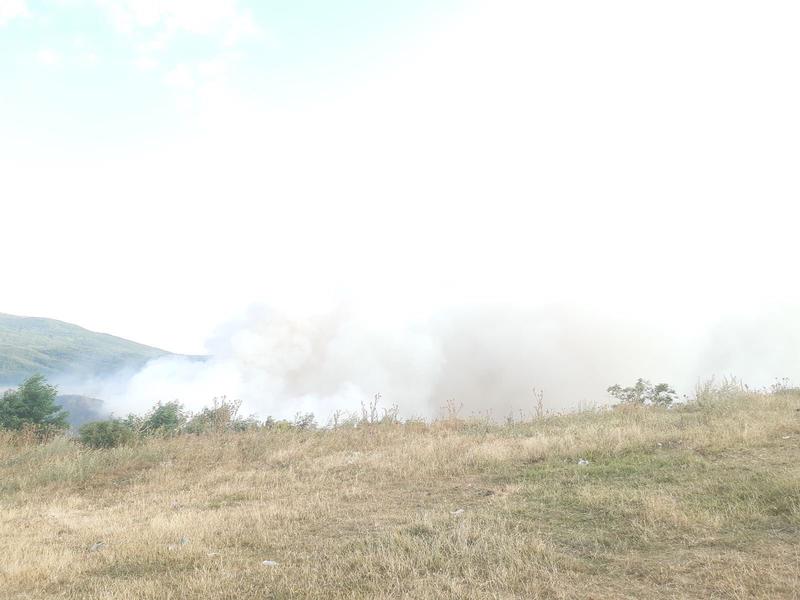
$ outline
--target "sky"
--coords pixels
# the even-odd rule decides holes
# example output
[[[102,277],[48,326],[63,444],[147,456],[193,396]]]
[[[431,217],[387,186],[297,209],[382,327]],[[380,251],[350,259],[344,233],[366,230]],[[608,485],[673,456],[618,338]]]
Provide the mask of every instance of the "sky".
[[[696,334],[703,327],[748,315],[763,320],[790,311],[800,295],[795,265],[800,153],[799,7],[796,2],[683,1],[404,0],[400,2],[272,0],[0,0],[0,254],[3,258],[0,312],[59,318],[177,352],[207,353],[226,326],[259,305],[296,314],[319,314],[343,305],[380,322],[473,307],[577,307],[578,312],[646,321],[664,335]]]

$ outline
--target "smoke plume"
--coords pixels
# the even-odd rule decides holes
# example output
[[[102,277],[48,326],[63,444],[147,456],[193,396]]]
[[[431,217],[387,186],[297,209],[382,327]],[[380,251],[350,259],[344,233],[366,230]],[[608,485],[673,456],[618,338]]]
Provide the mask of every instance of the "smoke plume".
[[[789,306],[747,315],[729,316],[682,328],[668,313],[636,317],[594,311],[580,306],[559,305],[539,308],[490,307],[450,309],[406,319],[372,318],[351,307],[303,315],[260,306],[219,329],[209,342],[211,356],[207,361],[174,356],[151,361],[140,371],[82,383],[80,392],[103,398],[117,415],[144,411],[157,401],[179,400],[195,411],[219,396],[241,399],[246,413],[290,419],[297,413],[313,412],[322,423],[335,411],[357,412],[378,393],[383,407],[398,405],[401,416],[431,418],[450,400],[463,407],[463,414],[486,414],[499,419],[510,413],[530,413],[535,405],[534,389],[543,392],[545,408],[554,412],[607,403],[606,387],[616,383],[629,384],[639,377],[671,383],[680,393],[691,395],[697,381],[716,375],[735,375],[756,386],[765,386],[780,377],[791,377],[796,373],[800,351],[800,322],[798,310]]]

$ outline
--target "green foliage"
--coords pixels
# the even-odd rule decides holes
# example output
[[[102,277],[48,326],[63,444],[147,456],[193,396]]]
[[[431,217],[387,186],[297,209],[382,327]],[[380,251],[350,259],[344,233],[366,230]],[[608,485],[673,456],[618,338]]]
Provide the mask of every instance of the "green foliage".
[[[633,386],[623,388],[617,384],[612,386],[607,389],[608,393],[623,404],[645,405],[670,406],[677,397],[677,393],[668,384],[664,383],[653,385],[650,381],[639,378]]]
[[[263,423],[263,429],[271,431],[277,431],[281,432],[286,431],[290,431],[294,429],[294,424],[288,420],[282,419],[276,419],[270,415]]]
[[[145,434],[168,435],[172,435],[180,433],[186,424],[189,416],[181,403],[177,401],[174,401],[165,403],[159,402],[144,416],[138,429]]]
[[[123,421],[116,419],[87,423],[80,428],[79,433],[80,441],[85,445],[92,448],[112,448],[130,445],[135,441],[135,435],[132,429]]]
[[[57,388],[48,384],[42,375],[32,375],[16,389],[6,391],[0,400],[0,428],[18,430],[31,426],[49,430],[62,430],[68,428],[67,413],[56,404]]]
[[[132,445],[138,440],[149,437],[166,437],[193,434],[207,434],[258,430],[291,431],[313,430],[318,427],[313,413],[297,413],[293,420],[276,420],[270,417],[262,423],[253,416],[245,418],[238,416],[242,401],[223,398],[214,398],[213,404],[194,414],[186,410],[179,401],[160,402],[144,415],[130,414],[123,419],[96,420],[83,424],[78,431],[80,442],[87,447],[103,449]],[[66,427],[65,414],[61,411],[45,422],[49,425],[59,424],[57,430],[50,428],[46,432],[60,431]],[[25,383],[30,388],[37,384],[54,396],[56,389],[45,384],[43,378],[39,377]],[[41,432],[32,428],[38,439],[42,439]],[[6,393],[7,397],[19,395],[18,391]],[[7,413],[1,412],[4,405],[0,404],[0,419]]]

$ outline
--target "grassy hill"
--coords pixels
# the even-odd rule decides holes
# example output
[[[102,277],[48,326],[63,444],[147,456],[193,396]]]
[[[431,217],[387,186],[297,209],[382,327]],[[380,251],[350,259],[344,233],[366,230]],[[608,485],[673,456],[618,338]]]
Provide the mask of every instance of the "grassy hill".
[[[705,389],[697,401],[671,409],[640,407],[554,416],[503,426],[477,421],[451,419],[434,423],[368,424],[322,430],[284,429],[147,439],[135,447],[90,451],[65,438],[35,446],[11,434],[0,434],[0,587],[8,600],[51,598],[168,598],[187,600],[279,598],[558,599],[798,598],[800,581],[800,394],[765,394],[729,389]]]
[[[0,385],[15,385],[34,373],[40,373],[50,378],[65,374],[76,376],[109,374],[126,367],[138,368],[151,359],[166,355],[165,351],[106,334],[92,332],[75,325],[50,319],[13,316],[0,313]]]

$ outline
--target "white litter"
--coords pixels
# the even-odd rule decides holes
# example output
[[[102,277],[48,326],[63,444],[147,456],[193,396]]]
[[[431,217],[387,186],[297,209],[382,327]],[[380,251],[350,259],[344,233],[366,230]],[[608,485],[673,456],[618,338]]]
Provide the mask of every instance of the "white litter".
[[[577,464],[581,466],[584,466],[589,465],[589,461],[583,458],[580,458]]]
[[[271,560],[266,560],[261,563],[263,566],[274,567],[279,566],[279,563],[275,561]]]
[[[453,512],[452,510],[450,514],[454,516],[459,516],[463,514],[464,514],[465,510],[463,508],[460,508],[454,511]]]
[[[101,541],[102,542],[97,542],[90,546],[89,551],[90,552],[96,552],[104,548],[105,547],[105,543]]]

